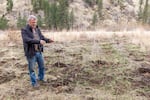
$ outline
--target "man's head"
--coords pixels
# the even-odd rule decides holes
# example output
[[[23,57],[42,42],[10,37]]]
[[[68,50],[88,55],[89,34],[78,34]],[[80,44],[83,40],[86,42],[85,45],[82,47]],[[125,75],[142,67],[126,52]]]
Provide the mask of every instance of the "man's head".
[[[28,23],[32,28],[36,28],[37,22],[37,17],[33,15],[29,15],[28,20],[27,18]]]

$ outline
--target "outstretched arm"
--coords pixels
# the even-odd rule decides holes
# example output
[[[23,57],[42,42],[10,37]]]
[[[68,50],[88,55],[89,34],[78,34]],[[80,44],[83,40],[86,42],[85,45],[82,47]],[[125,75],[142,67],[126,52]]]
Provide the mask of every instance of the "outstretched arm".
[[[40,30],[39,29],[41,39],[45,41],[47,43],[55,42],[51,39],[47,39],[49,38],[44,37],[44,34],[43,36]]]

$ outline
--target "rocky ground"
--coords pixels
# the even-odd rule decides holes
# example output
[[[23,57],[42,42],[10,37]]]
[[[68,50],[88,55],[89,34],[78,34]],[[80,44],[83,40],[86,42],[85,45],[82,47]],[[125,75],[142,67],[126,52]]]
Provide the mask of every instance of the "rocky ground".
[[[119,36],[113,34],[111,38],[105,38],[105,37],[92,40],[93,39],[84,39],[76,41],[64,42],[55,42],[51,44],[45,44],[45,50],[44,55],[46,71],[46,77],[47,83],[41,84],[39,89],[33,89],[30,84],[26,59],[25,59],[24,55],[21,41],[17,42],[13,42],[1,41],[0,56],[0,99],[3,100],[65,100],[148,100],[150,97],[150,54],[147,52],[141,50],[139,46],[132,43],[131,42],[128,37],[124,36],[119,37]]]

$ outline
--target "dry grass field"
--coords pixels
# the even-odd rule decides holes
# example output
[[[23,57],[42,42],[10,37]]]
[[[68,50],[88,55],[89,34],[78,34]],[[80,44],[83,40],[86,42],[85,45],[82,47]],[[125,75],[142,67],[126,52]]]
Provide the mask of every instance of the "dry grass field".
[[[0,49],[0,100],[149,100],[150,96],[150,36],[150,32],[142,31],[138,30],[130,32],[111,32],[99,31],[91,32],[93,31],[77,32],[53,32],[43,31],[43,34],[47,37],[52,38],[55,42],[50,44],[46,44],[45,47],[44,55],[46,71],[46,76],[47,84],[41,84],[39,89],[33,89],[30,84],[26,59],[24,55],[20,31],[13,31],[8,31],[0,32],[0,42],[1,40]]]

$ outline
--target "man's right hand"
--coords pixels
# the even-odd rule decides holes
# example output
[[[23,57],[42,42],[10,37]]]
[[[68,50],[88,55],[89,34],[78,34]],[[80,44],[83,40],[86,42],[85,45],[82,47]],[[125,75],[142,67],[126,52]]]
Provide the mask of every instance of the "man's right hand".
[[[44,45],[46,42],[44,40],[40,40],[40,44]]]
[[[50,43],[54,42],[54,40],[50,39],[49,40]]]

